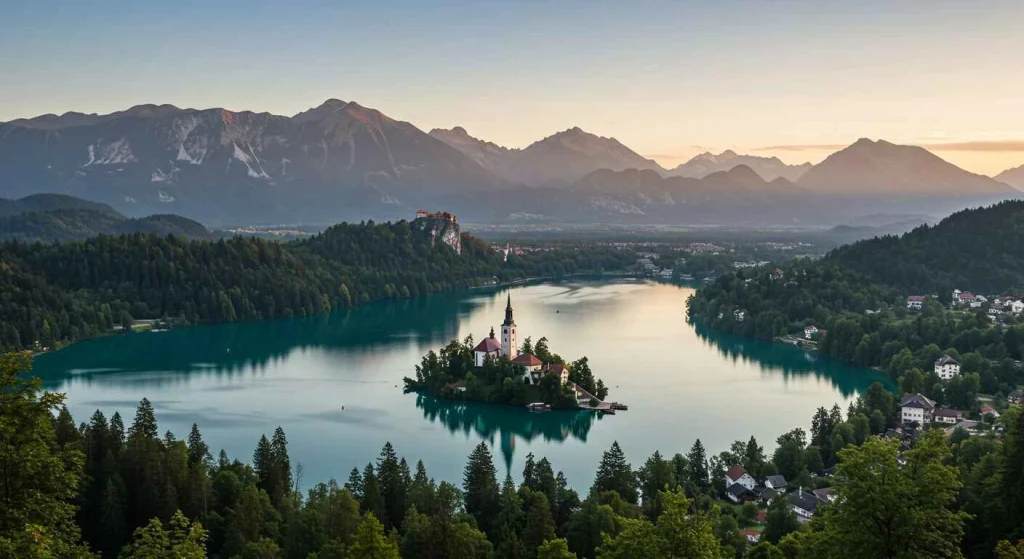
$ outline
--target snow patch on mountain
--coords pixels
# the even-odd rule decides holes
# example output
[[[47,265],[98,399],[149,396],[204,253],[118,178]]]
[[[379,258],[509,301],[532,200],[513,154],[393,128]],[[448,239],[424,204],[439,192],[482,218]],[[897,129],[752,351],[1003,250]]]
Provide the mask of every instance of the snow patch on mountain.
[[[233,157],[241,162],[246,166],[248,176],[255,178],[270,179],[269,175],[264,170],[259,160],[256,156],[251,146],[247,145],[250,153],[246,153],[237,143],[233,143],[234,148]],[[252,166],[255,162],[256,169]]]
[[[83,167],[87,167],[93,165],[105,165],[131,163],[137,160],[132,152],[130,144],[126,137],[123,137],[116,141],[104,144],[101,140],[94,144],[87,145],[88,160]]]

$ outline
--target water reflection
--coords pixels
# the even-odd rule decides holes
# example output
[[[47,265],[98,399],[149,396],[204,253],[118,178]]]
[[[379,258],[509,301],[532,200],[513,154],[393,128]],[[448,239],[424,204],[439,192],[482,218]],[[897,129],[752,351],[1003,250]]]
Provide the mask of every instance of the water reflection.
[[[602,417],[590,412],[558,411],[531,413],[516,407],[492,405],[478,402],[456,402],[418,393],[415,406],[423,411],[423,417],[432,422],[438,422],[453,434],[461,433],[467,435],[473,433],[493,444],[497,437],[507,469],[511,466],[517,438],[528,442],[538,438],[546,442],[561,442],[570,437],[586,442],[588,433],[595,422]]]
[[[777,374],[781,373],[784,378],[813,376],[814,378],[826,380],[845,397],[850,397],[865,391],[874,382],[881,382],[891,389],[891,382],[886,375],[875,374],[869,369],[851,366],[832,359],[821,357],[794,346],[746,338],[741,336],[714,330],[701,321],[688,318],[687,322],[692,326],[699,339],[708,347],[716,350],[719,354],[728,359],[756,365],[765,373]]]

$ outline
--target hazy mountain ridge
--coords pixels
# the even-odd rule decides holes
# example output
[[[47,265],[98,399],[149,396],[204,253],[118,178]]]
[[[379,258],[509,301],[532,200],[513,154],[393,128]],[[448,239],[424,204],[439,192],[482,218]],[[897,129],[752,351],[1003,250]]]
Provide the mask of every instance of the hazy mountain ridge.
[[[771,181],[777,178],[783,178],[791,182],[796,180],[813,166],[809,163],[794,165],[786,164],[776,157],[767,157],[739,154],[731,150],[726,150],[717,155],[710,152],[705,152],[695,156],[685,163],[665,172],[666,176],[676,176],[702,178],[719,171],[728,171],[739,165],[743,165],[750,168],[765,180]]]
[[[522,149],[507,148],[470,136],[462,126],[448,130],[442,129],[431,130],[430,135],[447,143],[479,163],[486,169],[512,183],[534,186],[566,186],[597,170],[651,169],[662,172],[662,168],[654,161],[643,157],[613,138],[608,138],[589,133],[577,127],[555,133]]]
[[[873,196],[890,197],[927,195],[972,196],[1008,195],[1020,193],[1010,186],[988,177],[968,172],[942,159],[921,147],[893,144],[883,140],[873,141],[864,138],[833,154],[807,171],[796,183],[817,194],[857,197]]]
[[[1023,165],[1006,170],[995,176],[994,179],[1007,184],[1019,190],[1024,190],[1024,165]]]
[[[170,105],[140,105],[104,116],[69,113],[21,119],[0,125],[0,195],[14,198],[40,192],[58,192],[103,202],[132,217],[176,212],[211,224],[326,223],[347,220],[408,218],[420,207],[448,209],[475,221],[560,220],[682,223],[693,220],[723,224],[838,225],[856,216],[874,213],[943,215],[965,207],[1021,195],[1008,185],[963,170],[918,147],[861,140],[806,171],[795,182],[781,175],[799,172],[804,166],[789,166],[777,159],[735,154],[703,154],[670,172],[615,140],[571,127],[518,150],[473,138],[462,127],[426,132],[356,103],[330,99],[320,105],[292,116],[221,109],[183,109]],[[704,174],[701,178],[672,175],[677,172]]]
[[[161,214],[138,218],[128,218],[109,206],[62,195],[42,194],[15,200],[0,199],[0,239],[20,239],[36,241],[54,241],[81,240],[101,234],[150,233],[160,236],[173,235],[191,238],[213,238],[212,233],[196,221],[175,214]]]

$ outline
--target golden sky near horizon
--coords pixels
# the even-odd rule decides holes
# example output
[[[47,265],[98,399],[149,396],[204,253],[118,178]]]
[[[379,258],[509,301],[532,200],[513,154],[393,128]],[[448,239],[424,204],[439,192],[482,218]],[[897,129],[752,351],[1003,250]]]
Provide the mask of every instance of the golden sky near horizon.
[[[119,9],[97,10],[87,4],[41,0],[6,7],[0,22],[0,121],[70,111],[106,113],[145,103],[294,114],[331,98],[355,101],[425,130],[463,125],[472,136],[516,148],[574,126],[618,141],[670,168],[701,152],[726,150],[777,157],[788,163],[815,162],[862,137],[925,146],[946,160],[974,172],[992,175],[1024,163],[1024,0],[832,2],[719,0],[713,3],[657,0],[570,2],[443,1],[429,6],[409,0],[386,2],[299,0],[294,4],[225,0],[217,3],[138,0]]]

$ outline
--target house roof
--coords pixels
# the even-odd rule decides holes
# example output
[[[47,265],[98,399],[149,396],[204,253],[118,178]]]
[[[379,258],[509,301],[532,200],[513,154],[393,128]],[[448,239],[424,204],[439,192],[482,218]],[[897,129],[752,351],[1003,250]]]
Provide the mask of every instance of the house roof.
[[[783,475],[769,475],[771,476],[766,476],[765,481],[767,483],[771,483],[775,487],[783,487],[787,485],[787,481]]]
[[[742,485],[738,483],[734,483],[727,488],[726,491],[731,494],[737,497],[741,496],[745,494],[751,493],[749,489]]]
[[[474,348],[473,352],[487,352],[485,353],[500,352],[500,344],[497,339],[492,337],[488,337],[483,340]]]
[[[732,480],[737,480],[747,473],[741,466],[737,465],[732,465],[726,473],[727,477]]]
[[[794,506],[809,512],[813,512],[820,502],[816,496],[810,492],[795,491],[785,495],[789,503]]]
[[[748,538],[754,538],[759,539],[761,534],[757,530],[746,529],[740,531],[741,535]]]
[[[761,492],[760,496],[763,501],[769,502],[777,496],[780,495],[780,492],[770,488],[766,488]]]
[[[900,407],[906,407],[926,409],[935,409],[935,402],[920,394],[912,394],[904,396],[900,403]]]
[[[908,296],[907,299],[908,302],[921,302],[924,300],[924,296],[915,295],[913,296]]]
[[[980,408],[980,413],[983,415],[990,413],[994,413],[992,414],[999,413],[994,408],[987,406]]]
[[[765,510],[759,510],[755,519],[756,522],[762,523],[766,521],[767,517],[767,511]]]
[[[559,363],[553,363],[545,366],[544,369],[545,371],[557,374],[561,374],[563,371],[567,371],[570,369],[566,365]]]
[[[948,355],[944,355],[935,362],[935,366],[941,366],[951,364],[959,365],[958,361],[952,357]]]
[[[519,365],[528,366],[532,367],[535,366],[539,366],[544,365],[542,361],[534,355],[526,353],[522,353],[512,360],[512,363]]]
[[[829,497],[833,495],[834,491],[832,487],[823,488],[814,490],[812,492],[818,499],[824,502],[827,502]]]
[[[953,417],[953,418],[961,416],[963,414],[959,410],[947,408],[941,408],[935,410],[934,415],[940,417]]]

